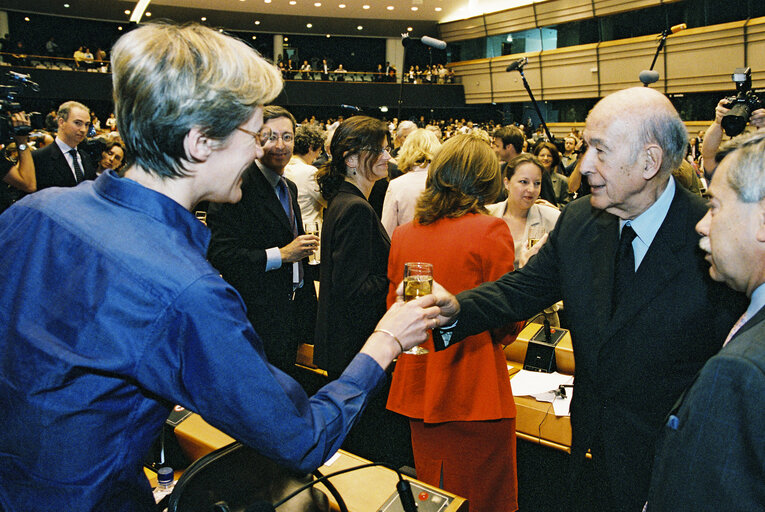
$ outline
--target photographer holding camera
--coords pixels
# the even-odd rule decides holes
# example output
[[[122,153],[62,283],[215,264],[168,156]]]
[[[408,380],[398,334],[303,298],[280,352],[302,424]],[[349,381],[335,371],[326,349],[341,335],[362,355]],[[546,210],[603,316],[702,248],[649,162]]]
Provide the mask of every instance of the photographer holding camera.
[[[30,193],[36,191],[36,178],[34,165],[30,149],[27,144],[28,136],[26,130],[14,130],[14,138],[18,155],[17,161],[11,161],[5,147],[6,152],[0,159],[0,177],[7,184],[24,192]],[[11,190],[4,186],[0,191],[0,212],[9,207],[15,198]],[[30,127],[30,122],[28,115],[23,112],[16,112],[11,115],[11,122],[14,127]]]
[[[732,76],[737,89],[737,95],[732,97],[726,97],[720,100],[715,109],[715,119],[705,133],[701,148],[701,153],[705,178],[710,181],[717,165],[715,155],[722,141],[723,132],[730,137],[734,137],[743,132],[748,120],[749,125],[758,129],[765,127],[765,111],[759,98],[751,89],[751,68],[736,68]]]

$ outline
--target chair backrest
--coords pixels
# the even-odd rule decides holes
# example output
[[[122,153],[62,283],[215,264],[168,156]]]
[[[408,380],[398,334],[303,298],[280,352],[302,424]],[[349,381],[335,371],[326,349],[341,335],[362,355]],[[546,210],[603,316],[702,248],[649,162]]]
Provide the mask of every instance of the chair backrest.
[[[312,480],[310,476],[298,475],[284,468],[245,445],[236,442],[217,450],[199,459],[188,467],[176,484],[168,503],[168,512],[207,512],[227,510],[234,512],[243,512],[256,501],[272,503],[289,493],[284,488]],[[303,499],[303,504],[294,510],[317,511],[328,510],[328,501],[325,495],[318,493],[306,493],[308,500]],[[215,506],[223,502],[228,508]],[[289,502],[279,510],[292,510],[286,507]]]

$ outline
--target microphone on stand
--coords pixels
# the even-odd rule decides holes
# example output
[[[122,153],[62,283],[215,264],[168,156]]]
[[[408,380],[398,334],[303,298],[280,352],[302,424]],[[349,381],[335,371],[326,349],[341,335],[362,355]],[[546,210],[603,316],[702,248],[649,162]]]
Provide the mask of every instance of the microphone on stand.
[[[415,41],[419,41],[423,44],[430,47],[440,50],[446,49],[447,45],[445,41],[434,38],[429,36],[415,37],[410,36],[407,32],[402,35],[402,44],[406,47],[412,45]]]
[[[654,70],[644,70],[639,73],[639,78],[642,83],[647,86],[649,84],[657,82],[659,79],[659,72]]]
[[[683,23],[672,26],[671,28],[670,28],[664,31],[662,35],[666,37],[666,36],[677,33],[678,32],[687,29],[687,24]]]
[[[509,65],[507,66],[506,71],[507,72],[511,72],[516,70],[521,71],[528,61],[528,57],[523,57],[513,62]]]

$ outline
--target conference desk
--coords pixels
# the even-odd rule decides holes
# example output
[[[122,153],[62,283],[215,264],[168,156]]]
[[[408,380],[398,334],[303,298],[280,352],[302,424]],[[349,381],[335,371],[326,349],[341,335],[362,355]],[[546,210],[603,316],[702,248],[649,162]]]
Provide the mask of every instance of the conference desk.
[[[378,512],[395,491],[398,478],[395,472],[383,467],[371,467],[333,477],[330,480],[344,500],[350,512]],[[198,414],[192,414],[175,427],[174,433],[179,444],[190,460],[195,460],[212,451],[232,443],[234,439],[205,422]],[[439,494],[452,499],[448,507],[440,508],[438,512],[468,512],[468,502],[462,498],[410,478],[420,489],[413,488],[416,500],[435,499]],[[369,463],[369,461],[340,449],[336,456],[318,470],[325,475],[336,471]],[[331,496],[325,491],[331,502],[336,506]]]

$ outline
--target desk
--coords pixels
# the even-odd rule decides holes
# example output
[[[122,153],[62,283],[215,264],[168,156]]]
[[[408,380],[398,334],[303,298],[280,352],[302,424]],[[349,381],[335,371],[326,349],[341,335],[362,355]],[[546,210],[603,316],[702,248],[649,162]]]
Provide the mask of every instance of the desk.
[[[350,512],[376,512],[394,492],[398,477],[394,471],[381,467],[373,467],[334,477],[331,481],[345,501]],[[214,450],[229,444],[235,440],[208,424],[198,414],[192,414],[175,428],[175,434],[179,443],[190,459],[194,460]],[[329,466],[322,466],[319,470],[325,474],[370,462],[340,449],[338,458]],[[417,481],[418,485],[455,498],[443,512],[468,512],[467,500]],[[334,499],[327,493],[331,501]]]
[[[571,425],[569,417],[557,417],[552,411],[551,403],[540,402],[531,397],[521,396],[515,396],[517,414],[516,419],[516,433],[518,438],[560,450],[570,453],[571,441]],[[515,342],[505,347],[505,353],[508,364],[514,368],[522,369],[529,340],[533,337],[542,326],[538,324],[531,323],[526,326],[518,336]],[[567,333],[557,346],[555,350],[557,367],[559,372],[567,374],[574,374],[574,359],[570,333]]]

